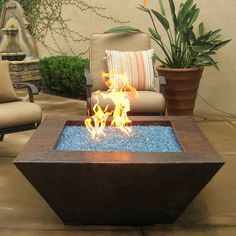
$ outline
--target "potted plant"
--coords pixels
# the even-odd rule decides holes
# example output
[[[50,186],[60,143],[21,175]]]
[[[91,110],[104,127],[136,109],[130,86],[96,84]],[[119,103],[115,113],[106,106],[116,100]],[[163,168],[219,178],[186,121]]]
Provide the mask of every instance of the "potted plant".
[[[168,21],[164,6],[163,1],[159,0],[160,10],[159,12],[153,9],[149,9],[146,5],[146,1],[144,1],[144,5],[139,5],[138,9],[146,13],[150,18],[152,23],[152,27],[149,27],[149,32],[152,38],[162,50],[165,56],[161,58],[156,54],[154,55],[154,59],[160,62],[161,66],[157,66],[158,74],[165,77],[166,81],[165,96],[168,115],[192,115],[195,103],[200,80],[205,66],[212,66],[218,69],[217,62],[212,58],[220,48],[226,45],[230,40],[221,41],[220,36],[221,29],[216,30],[206,31],[203,23],[200,23],[197,30],[194,29],[194,24],[198,18],[200,10],[194,2],[194,0],[187,0],[179,5],[178,14],[176,11],[174,0],[168,0],[169,7],[171,12],[172,24]],[[127,26],[120,26],[111,29],[106,32],[128,32],[130,33],[140,31],[140,30]],[[165,42],[159,32],[155,20],[159,22],[167,34],[168,42]]]

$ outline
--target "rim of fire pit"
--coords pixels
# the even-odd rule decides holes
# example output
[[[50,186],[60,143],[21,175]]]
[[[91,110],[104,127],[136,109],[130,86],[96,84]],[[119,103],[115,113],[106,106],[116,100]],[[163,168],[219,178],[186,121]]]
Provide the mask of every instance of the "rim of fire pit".
[[[123,164],[137,164],[141,163],[152,164],[173,164],[184,163],[188,164],[193,163],[203,163],[216,162],[220,164],[224,163],[220,156],[216,151],[210,142],[197,125],[195,121],[192,117],[170,117],[144,116],[136,117],[130,117],[134,124],[142,125],[146,124],[171,124],[174,132],[179,143],[183,150],[183,152],[176,153],[162,152],[134,152],[90,151],[61,151],[55,150],[56,145],[63,129],[65,125],[80,123],[84,121],[86,117],[64,117],[46,118],[34,133],[29,141],[14,161],[14,163],[64,163],[73,164],[77,163],[98,164],[108,164],[112,163]]]

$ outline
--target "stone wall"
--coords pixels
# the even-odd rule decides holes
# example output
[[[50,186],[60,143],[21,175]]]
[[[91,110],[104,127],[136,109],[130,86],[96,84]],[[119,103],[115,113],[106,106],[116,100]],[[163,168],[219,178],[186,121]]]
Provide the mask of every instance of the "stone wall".
[[[37,83],[41,78],[40,79],[39,66],[39,60],[35,59],[36,60],[24,61],[17,61],[11,62],[9,63],[9,67],[11,79],[15,82],[29,82]]]

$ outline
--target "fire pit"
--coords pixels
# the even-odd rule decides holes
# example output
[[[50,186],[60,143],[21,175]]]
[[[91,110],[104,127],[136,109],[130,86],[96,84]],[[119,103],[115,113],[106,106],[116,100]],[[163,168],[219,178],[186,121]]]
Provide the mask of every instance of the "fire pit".
[[[107,149],[102,145],[98,149],[88,145],[79,145],[87,140],[81,132],[76,138],[76,131],[71,131],[70,128],[78,129],[83,133],[84,118],[66,118],[46,119],[34,134],[23,150],[14,161],[14,163],[63,221],[66,224],[146,225],[161,223],[174,223],[177,218],[201,190],[211,179],[223,164],[223,161],[196,124],[193,118],[187,117],[132,117],[132,126],[134,134],[139,129],[148,129],[140,133],[150,133],[150,127],[156,131],[150,135],[146,141],[150,141],[155,148],[150,150],[147,142],[143,144],[140,150],[130,149],[132,136],[125,140],[126,144],[117,151],[118,137]],[[165,142],[160,146],[165,146],[164,150],[158,150],[160,138],[166,127],[172,139],[169,148],[176,148],[166,150]],[[71,137],[70,141],[62,141],[66,138]],[[163,140],[168,140],[167,135]]]
[[[94,141],[90,136],[84,126],[73,124],[75,125],[66,125],[62,132],[59,142],[55,150],[62,151],[110,151],[115,152],[119,151],[128,152],[182,152],[183,150],[176,137],[173,129],[170,123],[166,123],[161,125],[156,126],[148,125],[134,125],[132,128],[132,134],[129,136],[124,135],[126,134],[120,132],[116,127],[106,127],[105,132],[107,133],[106,137],[100,140]]]

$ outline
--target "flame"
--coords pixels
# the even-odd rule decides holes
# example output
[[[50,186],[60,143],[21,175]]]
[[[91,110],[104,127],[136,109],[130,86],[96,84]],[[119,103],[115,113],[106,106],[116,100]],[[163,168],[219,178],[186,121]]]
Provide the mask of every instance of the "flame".
[[[114,110],[108,111],[108,105],[103,111],[99,104],[99,100],[97,95],[96,97],[97,103],[94,105],[93,110],[94,114],[92,117],[85,120],[85,124],[88,130],[91,134],[93,139],[98,140],[102,137],[105,137],[104,128],[105,128],[108,117],[112,115],[113,118],[111,122],[111,126],[115,126],[123,132],[129,136],[132,131],[132,129],[128,126],[132,121],[129,119],[127,114],[130,110],[130,102],[128,97],[128,93],[133,98],[137,98],[138,96],[136,89],[129,84],[127,74],[121,74],[117,72],[111,73],[102,73],[102,77],[106,86],[108,87],[110,92],[106,94],[99,91],[96,92],[101,95],[105,99],[111,99],[115,106]]]
[[[99,101],[97,95],[95,98],[97,101],[93,108],[94,115],[90,118],[88,118],[85,120],[85,124],[88,130],[91,134],[92,138],[96,140],[103,136],[104,137],[107,135],[104,133],[104,129],[106,125],[106,122],[108,118],[112,113],[107,111],[108,105],[104,110],[103,112],[102,108],[99,105]]]
[[[149,0],[143,0],[143,6],[146,7],[147,7],[148,1]]]

